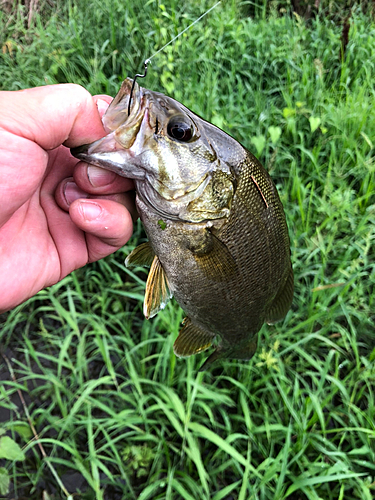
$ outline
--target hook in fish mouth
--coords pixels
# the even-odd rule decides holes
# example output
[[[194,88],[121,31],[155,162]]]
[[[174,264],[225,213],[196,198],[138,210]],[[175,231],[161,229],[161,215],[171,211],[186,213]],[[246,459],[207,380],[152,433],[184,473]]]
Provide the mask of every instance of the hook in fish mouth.
[[[136,81],[126,77],[122,84],[119,91],[108,108],[102,119],[103,125],[106,131],[109,132],[113,131],[126,124],[131,122],[138,114],[140,109],[143,96],[143,90],[136,82]]]
[[[148,66],[148,65],[150,62],[149,58],[144,61],[144,74],[136,74],[133,81],[129,97],[128,106],[128,116],[130,115],[131,105],[134,88],[136,83],[136,79],[139,77],[140,78],[145,78],[147,74]]]

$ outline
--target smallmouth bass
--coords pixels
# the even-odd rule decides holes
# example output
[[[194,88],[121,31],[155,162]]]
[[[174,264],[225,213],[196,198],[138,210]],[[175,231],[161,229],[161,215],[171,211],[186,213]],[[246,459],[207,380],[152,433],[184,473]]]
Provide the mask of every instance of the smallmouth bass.
[[[250,359],[257,348],[257,334],[264,322],[272,324],[285,316],[291,304],[293,295],[293,274],[290,256],[290,245],[284,211],[276,189],[269,175],[257,159],[238,142],[220,129],[196,115],[176,100],[135,84],[129,115],[128,108],[132,80],[127,78],[102,119],[108,135],[94,143],[73,149],[71,153],[79,159],[135,180],[137,209],[150,241],[139,246],[126,258],[126,265],[141,265],[150,266],[146,287],[144,310],[145,318],[152,318],[173,295],[187,315],[174,346],[176,356],[185,357],[204,351],[211,346],[216,336],[220,336],[220,342],[201,368],[221,358]]]

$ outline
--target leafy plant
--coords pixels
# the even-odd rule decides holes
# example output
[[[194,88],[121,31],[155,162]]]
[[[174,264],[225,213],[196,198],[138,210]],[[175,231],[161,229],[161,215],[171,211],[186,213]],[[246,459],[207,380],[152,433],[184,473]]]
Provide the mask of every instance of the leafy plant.
[[[0,428],[0,459],[4,459],[10,461],[25,461],[25,456],[19,445],[10,437],[5,434],[5,429]],[[5,495],[9,492],[10,479],[8,471],[6,467],[0,467],[0,495]]]

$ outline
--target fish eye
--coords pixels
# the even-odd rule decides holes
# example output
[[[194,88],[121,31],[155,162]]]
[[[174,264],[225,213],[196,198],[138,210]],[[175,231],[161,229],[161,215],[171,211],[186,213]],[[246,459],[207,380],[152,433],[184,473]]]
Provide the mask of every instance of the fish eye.
[[[169,122],[167,126],[167,132],[170,137],[181,142],[188,142],[192,139],[194,134],[193,125],[184,121],[183,117],[177,116],[179,117],[173,117]]]

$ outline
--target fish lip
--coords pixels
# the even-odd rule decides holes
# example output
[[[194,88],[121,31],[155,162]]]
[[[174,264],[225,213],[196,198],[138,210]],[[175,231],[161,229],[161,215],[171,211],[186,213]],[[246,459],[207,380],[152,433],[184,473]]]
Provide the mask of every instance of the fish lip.
[[[108,154],[112,154],[112,153],[120,150],[119,146],[116,140],[113,132],[112,132],[92,143],[79,146],[80,147],[73,148],[72,147],[70,151],[73,156],[83,161],[94,164],[93,162],[98,162],[99,155]]]
[[[136,156],[130,149],[126,149],[115,146],[120,146],[115,139],[113,132],[93,143],[77,147],[71,149],[71,154],[78,159],[95,166],[112,171],[121,176],[133,179],[144,179],[145,175],[144,169],[139,168],[134,170],[134,164],[131,160]],[[103,146],[110,148],[107,150],[102,150]]]
[[[107,170],[113,171],[121,176],[136,179],[143,179],[146,174],[143,170],[130,172],[134,167],[133,159],[141,153],[142,135],[149,119],[147,98],[144,94],[144,89],[136,83],[134,87],[129,116],[128,107],[133,80],[127,78],[122,84],[119,91],[108,108],[102,119],[103,125],[107,135],[89,144],[82,145],[71,149],[71,154],[78,159]]]
[[[128,123],[135,118],[141,108],[141,106],[144,94],[144,89],[135,82],[130,105],[130,113],[128,113],[130,95],[133,84],[133,80],[127,77],[122,83],[120,89],[102,117],[103,127],[107,133],[111,132]]]
[[[106,141],[107,136],[115,138],[112,134],[120,129],[128,127],[137,122],[142,114],[143,89],[136,82],[134,86],[130,109],[130,114],[128,114],[128,109],[129,101],[133,80],[127,77],[123,82],[118,93],[110,104],[102,118],[103,127],[107,135],[104,137],[92,143],[79,146],[71,149],[71,154],[79,159],[89,161],[89,156],[92,152],[93,147],[97,147],[98,145],[107,147],[110,141]],[[111,151],[119,150],[114,143]],[[135,135],[138,131],[136,129]],[[124,149],[124,146],[120,146]]]
[[[115,162],[112,154],[108,153],[97,154],[95,155],[90,155],[83,151],[79,151],[86,146],[78,147],[71,150],[71,154],[80,160],[103,169],[106,170],[112,171],[121,176],[125,178],[124,171],[124,163]],[[127,173],[126,177],[131,178],[144,178],[134,176],[130,177]],[[105,156],[108,155],[108,158]]]
[[[70,153],[76,158],[85,161],[88,155],[87,152],[90,145],[91,144],[86,144],[84,145],[83,145],[73,148],[70,149]]]

